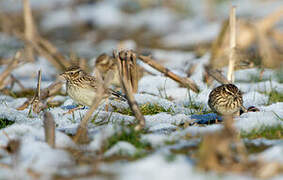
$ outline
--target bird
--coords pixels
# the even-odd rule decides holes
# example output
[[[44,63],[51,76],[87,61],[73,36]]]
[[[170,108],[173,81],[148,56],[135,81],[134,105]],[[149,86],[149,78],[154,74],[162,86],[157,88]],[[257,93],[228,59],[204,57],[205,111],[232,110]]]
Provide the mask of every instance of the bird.
[[[212,111],[216,112],[218,114],[223,116],[228,115],[240,115],[240,110],[247,112],[246,108],[243,105],[243,101],[242,92],[233,84],[223,84],[215,88],[210,92],[208,100],[208,104]]]
[[[98,84],[103,82],[97,80],[99,79],[95,77],[88,74],[84,71],[78,66],[72,66],[68,68],[67,68],[65,72],[61,74],[60,73],[60,77],[66,80],[66,89],[68,96],[80,105],[86,106],[90,107],[94,101],[97,96],[99,88],[100,87],[104,87],[103,84]],[[109,88],[101,88],[105,90],[103,97],[103,99],[110,97],[118,98],[119,99],[126,102],[126,98],[119,92],[117,92]]]
[[[122,86],[121,85],[120,82],[120,78],[118,66],[114,58],[110,56],[105,53],[99,55],[96,60],[95,63],[95,68],[101,75],[103,80],[109,84],[112,85],[117,88]],[[142,76],[146,74],[145,70],[140,66],[138,66],[138,80],[142,78]]]
[[[104,53],[97,57],[97,58],[95,62],[95,68],[101,75],[103,80],[116,87],[119,87],[120,85],[120,80],[118,67],[116,63],[115,64],[115,59],[109,56],[105,53]]]

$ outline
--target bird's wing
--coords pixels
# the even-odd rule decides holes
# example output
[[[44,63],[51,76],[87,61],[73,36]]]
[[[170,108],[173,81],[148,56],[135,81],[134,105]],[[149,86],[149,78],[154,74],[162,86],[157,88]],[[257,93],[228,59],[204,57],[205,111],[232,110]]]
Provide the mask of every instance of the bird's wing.
[[[120,100],[125,101],[127,100],[125,96],[126,95],[124,95],[121,93],[117,91],[115,91],[109,88],[106,88],[106,94],[108,94],[108,97],[110,95],[115,98]],[[96,78],[92,76],[85,76],[86,79],[88,83],[88,85],[92,87],[93,88],[95,89],[93,90],[97,90],[98,86],[98,84],[96,83],[98,83]],[[103,83],[102,86],[104,86]]]
[[[91,76],[84,76],[85,80],[86,78],[87,85],[88,85],[93,88],[95,89],[93,90],[97,90],[97,79],[95,77]]]

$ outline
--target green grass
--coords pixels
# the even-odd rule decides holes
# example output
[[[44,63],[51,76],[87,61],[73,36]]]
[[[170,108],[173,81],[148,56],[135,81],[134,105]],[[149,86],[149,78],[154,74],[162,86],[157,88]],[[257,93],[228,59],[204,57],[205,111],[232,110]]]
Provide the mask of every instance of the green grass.
[[[0,129],[5,128],[10,125],[14,124],[14,121],[10,121],[6,119],[0,119]]]
[[[188,97],[187,96],[188,100],[188,104],[185,104],[184,107],[190,109],[189,115],[195,114],[200,115],[209,113],[213,112],[211,110],[207,110],[203,107],[205,107],[205,104],[201,104],[197,103],[196,102],[191,95],[189,89],[188,91],[188,95],[187,93]]]
[[[165,108],[157,104],[153,104],[147,103],[138,107],[140,108],[142,114],[145,115],[152,115],[157,114],[161,112],[166,112],[170,114],[172,114],[174,113],[172,109],[172,108],[165,109]],[[112,107],[114,108],[114,111],[112,112],[116,112],[126,115],[133,116],[133,113],[130,108],[120,109],[116,107]]]
[[[116,144],[121,141],[125,141],[131,144],[136,147],[136,152],[132,155],[131,156],[123,155],[114,155],[113,157],[107,158],[111,160],[113,158],[122,160],[122,159],[130,161],[145,157],[147,155],[152,151],[152,147],[151,147],[150,143],[146,142],[141,140],[141,135],[147,132],[145,131],[147,130],[140,131],[136,131],[134,130],[134,126],[128,126],[122,125],[122,130],[116,133],[107,139],[105,148],[104,150],[106,151],[112,147]]]
[[[275,139],[283,139],[283,127],[281,126],[278,126],[274,127],[263,127],[259,129],[255,129],[249,132],[241,132],[241,137],[243,138],[254,139],[258,138]]]
[[[283,92],[280,92],[282,93],[275,91],[277,90],[272,90],[271,92],[267,93],[267,94],[269,98],[268,100],[268,104],[276,103],[277,102],[283,102]]]
[[[123,127],[122,131],[117,132],[107,140],[107,144],[106,149],[108,149],[110,148],[120,141],[125,141],[131,144],[137,148],[138,149],[151,149],[151,147],[149,143],[142,141],[141,140],[141,135],[145,132],[141,131],[136,131],[135,132],[134,127]]]
[[[34,95],[35,90],[31,89],[26,89],[22,91],[16,92],[14,92],[10,90],[6,89],[7,90],[3,93],[9,95],[15,98],[28,97],[26,98],[33,97]]]
[[[277,78],[279,83],[283,83],[283,68],[281,68],[276,74]]]
[[[204,106],[204,104],[199,104],[199,105],[192,101],[191,100],[189,104],[184,106],[186,108],[190,109],[190,115],[195,114],[200,115],[204,114],[213,113],[211,112],[213,111],[204,109],[205,104]]]
[[[253,144],[255,143],[245,142],[245,146],[248,154],[251,154],[258,153],[262,152],[270,147],[271,146],[269,146],[265,144],[261,144],[257,145]]]

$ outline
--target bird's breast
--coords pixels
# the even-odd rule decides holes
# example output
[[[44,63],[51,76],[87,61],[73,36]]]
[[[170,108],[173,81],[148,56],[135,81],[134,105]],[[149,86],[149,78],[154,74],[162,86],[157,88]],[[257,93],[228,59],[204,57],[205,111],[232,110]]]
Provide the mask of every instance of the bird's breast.
[[[80,104],[84,105],[85,106],[91,106],[95,98],[96,93],[95,92],[93,89],[83,88],[70,86],[67,88],[67,92],[70,97],[75,101]]]

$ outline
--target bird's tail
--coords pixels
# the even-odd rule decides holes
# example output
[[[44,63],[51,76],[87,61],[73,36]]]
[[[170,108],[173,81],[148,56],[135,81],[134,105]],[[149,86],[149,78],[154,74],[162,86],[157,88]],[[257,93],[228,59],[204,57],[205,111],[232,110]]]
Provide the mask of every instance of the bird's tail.
[[[111,94],[113,98],[118,99],[123,101],[127,101],[127,99],[125,95],[118,91],[115,91],[111,89],[109,89],[109,94]]]

